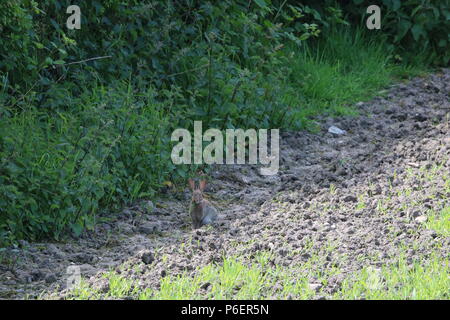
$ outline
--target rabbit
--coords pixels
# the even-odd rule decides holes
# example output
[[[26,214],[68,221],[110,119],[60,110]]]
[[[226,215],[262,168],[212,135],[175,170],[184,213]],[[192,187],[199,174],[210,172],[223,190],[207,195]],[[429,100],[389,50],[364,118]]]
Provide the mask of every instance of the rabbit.
[[[217,219],[218,213],[217,209],[207,200],[203,198],[203,191],[206,185],[206,180],[200,180],[198,189],[195,186],[195,180],[189,179],[188,181],[193,193],[192,200],[190,206],[189,212],[192,219],[193,227],[195,229],[199,228],[203,225],[207,224],[211,224]]]

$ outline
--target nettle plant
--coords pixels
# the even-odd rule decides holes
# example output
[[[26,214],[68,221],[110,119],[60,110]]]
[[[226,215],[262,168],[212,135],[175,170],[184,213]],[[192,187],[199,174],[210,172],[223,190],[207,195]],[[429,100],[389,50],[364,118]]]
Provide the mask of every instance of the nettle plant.
[[[448,31],[450,28],[450,0],[444,0],[440,1],[424,0],[379,0],[369,3],[362,0],[353,0],[352,2],[344,1],[337,1],[348,15],[350,20],[364,24],[364,19],[367,18],[365,11],[369,5],[376,5],[380,6],[382,19],[379,33],[385,36],[391,44],[392,48],[399,53],[399,58],[409,51],[415,54],[421,53],[437,65],[448,65],[450,58],[450,35]]]
[[[247,2],[225,1],[219,6],[211,6],[212,11],[208,11],[205,31],[203,33],[205,41],[199,41],[185,52],[201,50],[203,57],[197,65],[198,71],[183,74],[179,80],[194,93],[190,98],[189,103],[193,114],[187,118],[193,118],[220,128],[231,127],[280,126],[293,119],[294,113],[289,110],[289,104],[283,98],[288,95],[283,87],[286,76],[290,71],[287,67],[287,58],[283,47],[288,43],[299,45],[311,36],[316,36],[320,33],[316,24],[304,22],[304,9],[295,6],[275,7],[263,1]]]
[[[154,90],[150,89],[140,94],[132,93],[131,86],[118,85],[110,89],[99,87],[94,92],[86,91],[76,98],[72,97],[71,105],[78,113],[58,113],[49,118],[43,110],[31,109],[23,112],[17,117],[0,119],[0,243],[22,238],[35,240],[45,237],[60,239],[69,231],[78,236],[85,228],[92,229],[96,222],[101,208],[118,209],[121,204],[131,203],[137,199],[153,196],[158,187],[171,172],[167,164],[170,160],[170,140],[169,121],[164,112],[166,105],[155,100]]]
[[[382,1],[387,9],[383,22],[385,26],[385,30],[390,34],[393,43],[400,46],[406,50],[414,46],[420,46],[424,52],[429,52],[429,54],[436,64],[448,65],[450,58],[450,0],[438,1],[426,1],[422,0],[396,1]]]
[[[277,58],[277,52],[289,41],[297,44],[320,33],[314,19],[319,14],[308,7],[290,5],[283,1],[253,0],[210,2],[195,0],[167,1],[141,1],[103,0],[75,3],[69,0],[43,1],[21,0],[17,1],[7,0],[1,4],[0,27],[5,34],[11,34],[10,38],[3,39],[0,54],[6,63],[0,65],[8,92],[14,96],[33,88],[31,93],[40,89],[47,90],[51,83],[59,79],[76,80],[76,72],[87,65],[100,74],[99,78],[105,81],[112,79],[127,79],[131,73],[136,81],[150,83],[161,89],[169,89],[174,86],[189,90],[185,96],[196,95],[211,103],[212,89],[220,93],[222,83],[211,85],[221,74],[216,74],[218,69],[226,75],[232,73],[237,74],[239,69],[262,70]],[[81,8],[82,20],[80,29],[70,30],[66,27],[68,6],[76,4]],[[68,64],[100,55],[111,56],[112,59],[95,60],[87,64]]]
[[[108,0],[96,1],[42,0],[5,0],[0,3],[0,29],[9,36],[1,39],[0,54],[1,58],[0,153],[0,243],[8,243],[18,238],[41,239],[45,237],[60,239],[70,231],[76,235],[94,226],[99,212],[112,210],[137,199],[152,196],[168,181],[186,177],[196,168],[175,166],[170,159],[170,133],[176,128],[192,129],[193,120],[202,120],[206,126],[221,128],[245,127],[264,128],[294,125],[295,116],[290,99],[294,95],[284,83],[289,70],[284,46],[289,43],[298,46],[308,38],[320,34],[313,14],[307,7],[290,5],[284,1],[232,1],[210,2],[189,0],[167,1]],[[82,15],[80,29],[71,30],[66,27],[68,6],[78,4]],[[97,56],[109,56],[113,58],[77,63]]]

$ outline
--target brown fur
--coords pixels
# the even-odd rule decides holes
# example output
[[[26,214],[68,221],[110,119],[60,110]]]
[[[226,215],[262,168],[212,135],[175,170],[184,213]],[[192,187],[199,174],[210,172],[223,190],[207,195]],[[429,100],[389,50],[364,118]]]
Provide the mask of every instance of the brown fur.
[[[193,193],[190,207],[189,211],[192,219],[193,227],[195,229],[199,228],[203,225],[212,223],[217,217],[217,210],[211,204],[208,200],[204,199],[203,195],[203,191],[206,185],[206,180],[202,179],[199,184],[198,188],[195,187],[195,181],[191,179],[188,179],[189,185]]]

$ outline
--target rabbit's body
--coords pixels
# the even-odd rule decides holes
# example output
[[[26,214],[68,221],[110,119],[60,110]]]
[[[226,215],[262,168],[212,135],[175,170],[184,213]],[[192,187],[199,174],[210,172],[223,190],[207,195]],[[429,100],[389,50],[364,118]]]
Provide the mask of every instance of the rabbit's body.
[[[190,212],[194,228],[199,228],[203,225],[208,224],[212,224],[216,219],[218,215],[217,209],[213,206],[207,200],[203,199],[201,203],[198,204],[194,202],[191,203]]]
[[[203,225],[207,224],[211,224],[217,219],[218,213],[217,209],[207,200],[203,198],[203,191],[206,184],[205,179],[200,181],[199,189],[195,188],[195,183],[191,178],[189,181],[190,186],[193,191],[193,195],[189,211],[190,215],[192,219],[193,226],[195,229],[199,228]]]

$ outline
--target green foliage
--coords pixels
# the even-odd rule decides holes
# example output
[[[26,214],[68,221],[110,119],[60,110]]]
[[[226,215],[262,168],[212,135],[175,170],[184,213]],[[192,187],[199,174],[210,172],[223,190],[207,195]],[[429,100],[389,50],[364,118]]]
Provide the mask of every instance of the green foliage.
[[[374,38],[363,28],[350,28],[344,24],[327,32],[327,38],[323,37],[312,43],[308,43],[300,50],[295,50],[295,58],[290,63],[290,73],[286,73],[289,78],[289,84],[297,89],[297,98],[294,103],[302,106],[296,115],[300,122],[307,125],[312,124],[308,120],[317,115],[326,113],[332,116],[339,115],[355,115],[359,112],[355,106],[357,102],[369,100],[376,95],[384,88],[395,80],[423,74],[425,63],[417,65],[398,64],[393,58],[393,54],[382,39]],[[422,62],[421,57],[417,55],[416,62]],[[349,55],[349,47],[353,52]]]
[[[77,235],[86,227],[90,228],[94,225],[98,208],[131,202],[140,197],[151,196],[162,180],[168,176],[170,167],[168,120],[164,116],[167,105],[156,101],[154,91],[150,89],[138,95],[131,91],[131,87],[122,85],[109,90],[101,86],[95,90],[96,97],[89,90],[77,98],[71,97],[73,113],[59,112],[50,115],[32,107],[13,118],[1,118],[0,123],[0,229],[5,237],[37,239],[47,235],[59,240],[68,227]]]
[[[30,1],[18,2],[14,0],[5,0],[0,3],[0,31],[2,34],[0,41],[0,69],[4,74],[3,76],[11,82],[14,83],[20,82],[23,74],[27,73],[32,77],[36,77],[37,62],[35,54],[40,44],[34,42],[32,12],[37,13],[36,2]]]
[[[450,58],[450,0],[437,1],[427,0],[408,0],[404,1],[396,0],[382,0],[371,3],[380,6],[382,20],[380,33],[382,33],[396,50],[399,55],[408,57],[410,60],[414,60],[414,56],[419,53],[428,55],[428,60],[437,65],[448,65]],[[368,6],[367,2],[359,0],[353,0],[352,2],[344,1],[337,1],[341,6],[347,15],[349,20],[364,25],[367,18],[366,10]]]
[[[343,282],[341,290],[335,294],[335,299],[358,299],[362,297],[369,300],[417,300],[448,299],[449,295],[448,290],[450,283],[449,273],[450,267],[448,260],[441,257],[434,252],[431,252],[430,257],[426,262],[419,261],[407,262],[403,254],[398,257],[395,264],[383,266],[380,271],[370,267],[365,267],[354,276],[347,279]]]
[[[434,230],[439,234],[440,234],[447,237],[450,236],[450,206],[447,206],[439,212],[434,212],[432,211],[426,224],[427,228]]]
[[[66,0],[33,2],[22,0],[2,4],[6,9],[0,13],[3,31],[7,33],[13,32],[12,39],[3,39],[0,48],[0,54],[6,63],[0,69],[7,77],[8,91],[14,93],[17,85],[25,91],[38,81],[40,94],[39,100],[45,100],[46,86],[63,76],[68,80],[78,81],[80,65],[70,63],[99,56],[109,56],[113,58],[95,60],[88,63],[88,69],[92,71],[91,78],[99,78],[106,82],[112,79],[127,79],[131,73],[136,82],[150,83],[159,89],[171,89],[172,85],[183,89],[184,99],[188,100],[192,96],[199,102],[209,103],[209,109],[223,101],[212,101],[211,97],[219,96],[230,84],[223,81],[237,81],[239,73],[250,70],[256,76],[255,68],[262,65],[265,71],[286,41],[293,41],[299,44],[310,36],[318,34],[317,25],[303,22],[304,11],[301,7],[287,6],[281,11],[269,2],[223,1],[216,3],[190,0],[174,1],[137,1],[105,0],[79,3],[82,13],[81,30],[70,30],[66,29],[66,9],[73,1]]]
[[[448,0],[440,1],[434,1],[412,0],[407,1],[391,0],[384,0],[383,3],[386,7],[387,11],[383,18],[383,30],[389,33],[392,44],[397,45],[406,50],[413,49],[417,52],[417,48],[423,52],[428,51],[432,60],[437,64],[449,65],[450,57],[450,3]]]
[[[274,0],[203,1],[197,0],[141,1],[105,0],[83,1],[57,0],[3,0],[0,4],[0,30],[5,36],[0,39],[0,243],[9,243],[21,238],[36,239],[47,237],[59,239],[69,230],[77,235],[94,225],[99,211],[113,209],[140,198],[154,196],[165,180],[185,179],[194,167],[175,167],[170,160],[170,134],[176,128],[192,129],[193,120],[202,120],[205,126],[218,128],[249,127],[255,128],[306,127],[309,116],[322,112],[346,113],[345,105],[361,97],[364,88],[378,89],[393,74],[389,71],[379,72],[388,62],[378,46],[371,44],[366,51],[362,42],[353,43],[328,31],[339,25],[348,25],[344,15],[352,10],[332,4],[317,6],[317,2]],[[81,30],[66,29],[67,6],[78,3],[82,12]],[[442,31],[449,23],[438,26],[420,19],[426,32]],[[421,29],[411,27],[413,41],[424,39]],[[427,44],[430,48],[447,43],[432,37]],[[328,30],[327,37],[315,42],[308,39],[319,37],[321,30]],[[322,54],[322,41],[329,38],[332,44],[325,46],[330,53]],[[357,45],[359,54],[349,55],[347,45]],[[438,10],[440,20],[447,11],[442,5]],[[397,41],[403,43],[410,41],[407,35]],[[364,61],[362,69],[356,69],[360,61]],[[431,50],[436,57],[442,57],[439,52]],[[387,25],[395,19],[388,15]],[[320,60],[311,53],[320,52]]]
[[[283,87],[283,65],[286,59],[280,50],[287,41],[299,45],[309,37],[319,35],[317,25],[301,21],[305,14],[301,7],[289,6],[282,8],[268,1],[224,1],[217,3],[190,0],[176,1],[137,1],[105,0],[79,3],[82,13],[81,30],[66,29],[66,9],[73,1],[65,0],[38,2],[22,0],[1,2],[0,28],[11,37],[2,39],[0,45],[2,86],[1,90],[0,191],[0,231],[4,243],[19,238],[38,239],[44,237],[59,239],[68,229],[77,235],[94,225],[99,208],[113,208],[136,199],[154,194],[164,180],[186,177],[190,168],[175,167],[170,160],[170,132],[177,127],[192,128],[193,119],[203,120],[206,125],[219,127],[278,126],[294,118],[294,114],[277,94]],[[99,56],[112,56],[108,58],[79,62]]]
[[[112,298],[121,300],[125,297],[142,300],[191,299],[264,299],[269,298],[286,299],[290,297],[294,299],[311,299],[320,295],[329,295],[322,288],[318,293],[310,287],[308,277],[315,276],[319,282],[324,284],[339,275],[344,279],[343,284],[332,294],[331,299],[416,300],[449,299],[448,287],[450,283],[449,272],[449,262],[435,252],[430,252],[430,258],[423,261],[416,260],[411,263],[407,262],[403,252],[393,263],[383,265],[379,270],[372,267],[365,267],[353,273],[345,273],[338,268],[318,271],[315,264],[306,263],[288,267],[271,263],[274,254],[267,252],[259,252],[255,258],[249,261],[244,256],[224,257],[222,262],[215,264],[211,263],[201,267],[193,276],[186,273],[175,275],[168,275],[161,279],[159,289],[143,288],[139,287],[137,280],[126,276],[131,270],[119,274],[114,271],[104,273],[103,277],[109,281],[109,290],[104,293],[91,286],[87,281],[83,280],[78,287],[73,289],[67,299],[79,300]],[[206,283],[209,290],[203,290]],[[314,255],[311,259],[318,258]]]

